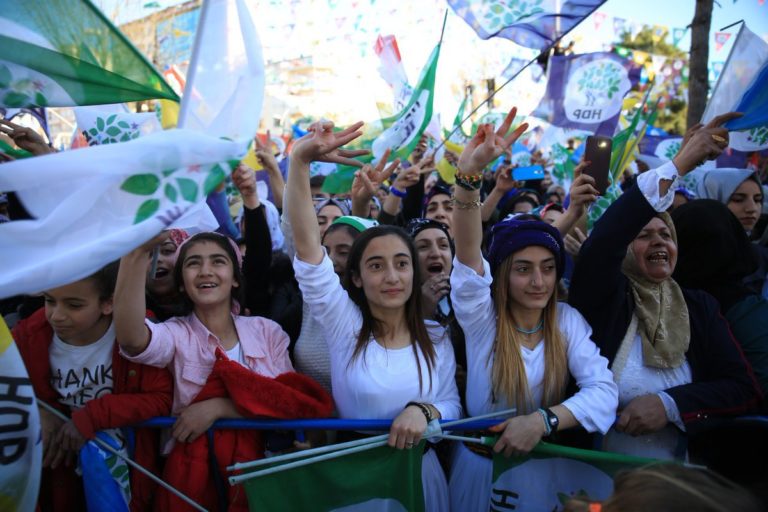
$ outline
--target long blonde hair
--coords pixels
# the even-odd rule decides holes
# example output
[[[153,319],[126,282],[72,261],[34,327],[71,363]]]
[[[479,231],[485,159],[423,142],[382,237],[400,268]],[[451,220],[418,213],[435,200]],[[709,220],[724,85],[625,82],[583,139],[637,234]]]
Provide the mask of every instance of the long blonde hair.
[[[512,313],[513,304],[510,297],[508,277],[512,269],[513,257],[509,256],[499,266],[494,277],[493,286],[494,303],[497,317],[496,328],[496,338],[491,356],[493,360],[492,375],[492,386],[495,400],[503,396],[509,405],[517,407],[517,415],[529,413],[537,409],[538,405],[532,403],[521,349],[523,342],[523,335],[515,329]],[[543,311],[544,355],[545,359],[544,386],[541,407],[549,407],[561,403],[564,397],[568,376],[568,371],[565,342],[564,337],[558,326],[557,309],[557,288],[556,283],[553,292]]]

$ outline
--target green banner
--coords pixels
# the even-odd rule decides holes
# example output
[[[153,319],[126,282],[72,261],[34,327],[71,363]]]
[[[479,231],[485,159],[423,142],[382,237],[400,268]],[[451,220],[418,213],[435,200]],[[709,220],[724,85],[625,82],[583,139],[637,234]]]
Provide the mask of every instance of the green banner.
[[[118,103],[160,98],[178,101],[178,97],[157,71],[125,37],[93,4],[86,0],[48,0],[44,7],[20,0],[6,0],[0,12],[0,44],[4,50],[0,58],[0,105],[7,107],[75,106]]]
[[[409,450],[398,450],[385,446],[250,479],[243,482],[248,497],[249,509],[254,512],[291,511],[315,511],[319,512],[363,510],[373,512],[419,512],[424,510],[421,470],[424,440],[420,445]]]

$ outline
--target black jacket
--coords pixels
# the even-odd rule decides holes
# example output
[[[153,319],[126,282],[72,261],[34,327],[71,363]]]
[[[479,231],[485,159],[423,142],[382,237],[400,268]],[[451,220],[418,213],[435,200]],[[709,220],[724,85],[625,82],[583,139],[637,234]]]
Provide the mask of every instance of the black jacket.
[[[610,207],[596,224],[590,236],[582,246],[571,283],[569,302],[583,314],[593,329],[592,338],[606,358],[612,363],[629,326],[634,308],[629,280],[622,273],[621,266],[629,244],[656,213],[637,187],[633,186]],[[741,414],[757,406],[761,393],[750,367],[733,337],[716,301],[703,291],[682,289],[690,317],[691,341],[686,357],[691,367],[692,383],[665,390],[675,401],[689,433],[694,432],[709,417]]]

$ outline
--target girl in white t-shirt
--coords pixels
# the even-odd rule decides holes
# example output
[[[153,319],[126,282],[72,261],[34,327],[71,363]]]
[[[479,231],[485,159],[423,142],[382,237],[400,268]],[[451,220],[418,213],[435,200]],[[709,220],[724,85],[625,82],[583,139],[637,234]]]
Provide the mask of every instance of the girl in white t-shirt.
[[[460,417],[461,409],[454,377],[455,361],[450,341],[441,327],[428,330],[422,318],[418,258],[413,242],[404,230],[390,226],[373,227],[363,232],[355,241],[350,251],[345,274],[346,291],[342,285],[320,243],[320,235],[312,205],[309,181],[309,163],[318,160],[360,165],[348,157],[361,153],[342,151],[339,147],[359,136],[359,123],[334,134],[332,122],[313,124],[309,134],[294,143],[290,163],[286,200],[290,204],[289,219],[293,227],[296,252],[294,267],[304,298],[315,318],[322,322],[328,339],[331,361],[332,391],[340,417],[394,419],[389,436],[389,445],[401,449],[411,449],[419,443],[431,419]],[[447,482],[432,449],[424,455],[422,470],[426,506],[430,510],[449,510]]]
[[[486,262],[481,252],[482,228],[479,192],[483,168],[503,153],[526,129],[525,123],[506,136],[516,112],[514,108],[496,133],[491,125],[482,125],[460,157],[456,181],[453,229],[455,236],[456,258],[451,276],[451,296],[457,320],[465,332],[468,374],[466,399],[468,412],[471,416],[516,407],[516,415],[490,429],[501,434],[492,451],[506,456],[527,454],[544,437],[557,431],[580,425],[590,431],[606,431],[614,421],[617,404],[617,390],[607,364],[590,338],[591,328],[574,308],[557,302],[557,283],[563,272],[565,253],[562,238],[556,228],[539,220],[506,219],[493,228]],[[492,461],[489,454],[475,453],[460,443],[455,453],[451,471],[451,509],[456,510],[488,510],[490,505]],[[573,377],[580,390],[570,398],[565,394],[569,377]]]

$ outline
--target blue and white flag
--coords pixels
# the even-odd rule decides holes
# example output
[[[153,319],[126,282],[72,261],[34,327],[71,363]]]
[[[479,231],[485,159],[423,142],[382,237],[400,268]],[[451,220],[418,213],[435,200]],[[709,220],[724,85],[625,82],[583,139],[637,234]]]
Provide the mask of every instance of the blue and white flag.
[[[112,429],[105,431],[100,431],[96,433],[97,438],[113,448],[125,458],[121,458],[103,448],[92,440],[87,442],[81,449],[79,455],[79,470],[82,474],[84,490],[88,512],[128,512],[131,498],[129,468],[125,460],[128,456],[127,446],[124,438],[118,429]]]
[[[634,84],[638,82],[641,70],[629,60],[607,52],[599,52],[579,55],[555,56],[550,58],[548,69],[548,81],[545,95],[532,115],[544,120],[555,126],[580,129],[601,135],[612,136],[617,125],[624,97]]]
[[[768,44],[742,24],[727,60],[700,122],[706,123],[717,115],[731,111],[738,111],[746,113],[742,118],[730,121],[725,125],[730,131],[730,147],[740,151],[754,151],[768,148],[768,68]]]
[[[679,152],[682,142],[682,137],[672,136],[663,136],[645,135],[640,141],[638,147],[640,155],[639,159],[645,162],[652,168],[658,167],[665,162],[671,160]]]
[[[464,19],[477,33],[483,39],[494,37],[501,37],[509,39],[522,46],[542,50],[546,49],[564,34],[569,31],[606,1],[603,0],[448,0],[448,3],[458,15]]]

